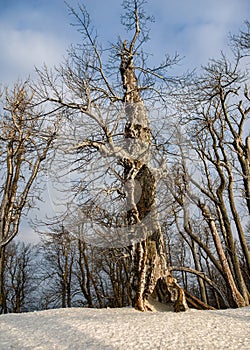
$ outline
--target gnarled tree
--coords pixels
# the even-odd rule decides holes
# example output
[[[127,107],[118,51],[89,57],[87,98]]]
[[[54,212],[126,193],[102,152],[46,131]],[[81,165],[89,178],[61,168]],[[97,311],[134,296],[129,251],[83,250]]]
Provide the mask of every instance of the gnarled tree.
[[[53,73],[46,68],[38,71],[42,84],[36,88],[42,99],[64,111],[67,120],[70,121],[62,136],[65,160],[70,153],[75,168],[81,171],[81,178],[74,182],[74,193],[78,192],[79,202],[73,207],[81,212],[83,220],[92,220],[86,231],[90,232],[95,226],[95,236],[112,247],[124,248],[124,255],[130,259],[130,268],[131,297],[133,306],[142,311],[150,310],[149,296],[153,296],[162,302],[175,301],[175,311],[187,310],[184,293],[170,273],[165,253],[163,236],[158,222],[156,201],[157,173],[152,167],[151,150],[154,146],[151,135],[150,118],[154,116],[153,106],[161,101],[163,109],[170,90],[170,85],[178,81],[166,74],[169,67],[178,62],[178,57],[166,57],[165,61],[158,67],[149,68],[141,48],[148,38],[146,25],[149,19],[144,12],[145,0],[123,1],[124,12],[123,23],[132,37],[128,40],[120,40],[107,52],[98,43],[97,37],[91,25],[89,14],[83,6],[79,6],[79,13],[69,6],[70,11],[74,18],[76,26],[83,37],[82,44],[70,49],[68,61]],[[70,130],[66,139],[64,134]]]

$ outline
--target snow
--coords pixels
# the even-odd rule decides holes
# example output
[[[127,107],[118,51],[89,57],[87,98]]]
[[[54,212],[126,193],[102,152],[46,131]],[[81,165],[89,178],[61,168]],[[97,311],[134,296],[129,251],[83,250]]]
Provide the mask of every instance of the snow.
[[[12,349],[49,350],[86,350],[124,350],[135,349],[155,350],[160,349],[164,350],[219,349],[235,349],[239,350],[250,349],[250,306],[246,308],[209,311],[190,310],[184,313],[175,313],[171,311],[160,312],[158,311],[142,313],[131,308],[111,309],[99,309],[77,308],[49,310],[29,313],[0,315],[0,350]]]

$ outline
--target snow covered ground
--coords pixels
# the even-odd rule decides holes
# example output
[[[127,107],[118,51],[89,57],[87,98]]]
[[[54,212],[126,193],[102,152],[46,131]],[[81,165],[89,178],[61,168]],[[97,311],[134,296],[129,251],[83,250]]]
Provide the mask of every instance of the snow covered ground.
[[[206,349],[212,350],[217,349],[235,349],[239,350],[250,349],[250,307],[215,311],[203,311],[191,310],[184,313],[175,313],[171,311],[163,312],[153,312],[141,313],[131,308],[115,309],[87,309],[79,308],[50,310],[31,313],[0,315],[0,350],[16,349],[21,350],[27,349],[38,350],[62,350],[67,349],[76,350],[117,350],[142,349],[147,350],[154,349],[169,350],[173,349],[177,350]]]

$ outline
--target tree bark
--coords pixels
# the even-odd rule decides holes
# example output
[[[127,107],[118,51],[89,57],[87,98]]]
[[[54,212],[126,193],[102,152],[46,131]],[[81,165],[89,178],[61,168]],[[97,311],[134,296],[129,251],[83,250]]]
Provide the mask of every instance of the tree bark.
[[[152,295],[162,302],[175,301],[174,306],[176,311],[184,311],[188,309],[183,290],[178,285],[176,280],[172,277],[167,265],[164,243],[162,232],[157,220],[157,212],[155,204],[156,179],[150,168],[150,161],[149,150],[151,142],[149,122],[144,104],[140,94],[140,89],[138,85],[133,62],[133,44],[136,39],[136,35],[129,48],[125,41],[121,50],[121,62],[120,71],[123,83],[125,111],[127,121],[125,127],[124,134],[127,141],[127,150],[131,157],[121,160],[124,167],[124,178],[127,203],[127,217],[128,233],[137,241],[130,246],[131,258],[131,277],[132,303],[135,308],[141,311],[151,310],[148,300],[149,296]]]
[[[198,276],[212,286],[213,290],[215,290],[221,298],[223,301],[224,305],[228,308],[230,307],[230,305],[227,300],[225,296],[222,292],[218,287],[215,282],[212,281],[206,274],[201,271],[198,271],[188,267],[184,267],[180,266],[180,267],[173,266],[169,269],[172,271],[185,271],[189,273],[194,274]],[[187,291],[184,292],[187,293]]]
[[[224,252],[220,237],[219,236],[214,219],[212,217],[208,209],[205,204],[199,202],[198,205],[202,212],[202,214],[208,223],[210,229],[213,236],[218,255],[224,272],[225,278],[226,281],[231,292],[232,297],[234,302],[237,307],[242,307],[247,306],[249,305],[249,301],[244,299],[244,298],[239,291],[236,285],[226,256]]]

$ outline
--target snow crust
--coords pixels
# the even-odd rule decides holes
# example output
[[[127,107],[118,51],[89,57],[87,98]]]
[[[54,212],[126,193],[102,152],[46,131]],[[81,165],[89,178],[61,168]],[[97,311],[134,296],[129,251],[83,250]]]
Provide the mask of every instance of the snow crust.
[[[224,349],[250,350],[250,306],[246,308],[209,311],[190,310],[184,313],[175,313],[171,311],[141,313],[131,308],[113,309],[99,309],[77,308],[49,310],[29,313],[0,315],[0,350],[12,349],[53,350],[63,350],[67,349],[74,350],[127,350],[132,349],[159,350],[183,349],[187,350],[196,349],[208,350],[215,349]]]

